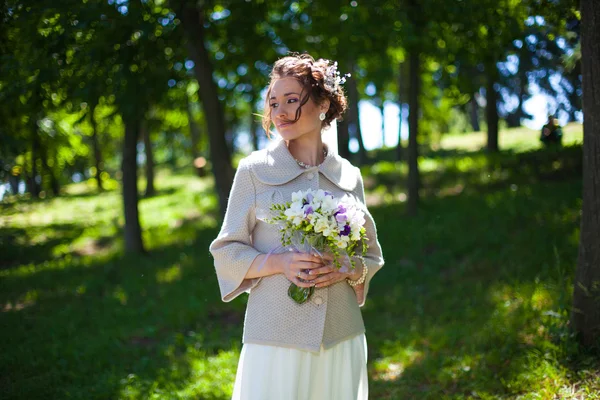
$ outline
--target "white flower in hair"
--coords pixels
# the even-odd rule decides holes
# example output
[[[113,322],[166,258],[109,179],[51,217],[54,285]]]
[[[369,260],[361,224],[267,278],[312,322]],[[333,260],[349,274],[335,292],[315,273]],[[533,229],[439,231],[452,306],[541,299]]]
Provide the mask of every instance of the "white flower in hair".
[[[351,76],[350,72],[340,77],[340,73],[337,68],[338,64],[336,60],[331,66],[326,69],[324,80],[325,86],[333,91],[337,91],[340,85],[345,84],[346,78]]]

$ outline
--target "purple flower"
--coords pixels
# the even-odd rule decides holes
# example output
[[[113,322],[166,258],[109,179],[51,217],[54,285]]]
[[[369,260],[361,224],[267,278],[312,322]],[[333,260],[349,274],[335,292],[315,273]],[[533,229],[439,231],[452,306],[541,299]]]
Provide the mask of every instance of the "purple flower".
[[[351,230],[349,225],[346,225],[342,231],[340,231],[340,235],[343,236],[347,236],[349,235]]]
[[[310,193],[308,193],[306,197],[306,198],[309,203],[313,201],[314,196]]]
[[[305,209],[304,214],[305,216],[311,214],[313,214],[314,210],[313,210],[312,206],[309,206]]]
[[[343,222],[347,221],[348,218],[347,215],[343,214],[336,214],[335,217],[337,222]]]
[[[340,204],[337,209],[337,210],[334,214],[334,216],[337,216],[338,214],[342,214],[346,213],[347,210],[344,206]]]

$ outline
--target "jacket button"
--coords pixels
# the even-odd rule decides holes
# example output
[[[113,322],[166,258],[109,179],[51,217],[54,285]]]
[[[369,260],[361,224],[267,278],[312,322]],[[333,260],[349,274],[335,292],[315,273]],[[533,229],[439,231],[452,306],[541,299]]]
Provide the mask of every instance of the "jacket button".
[[[308,179],[311,180],[314,178],[314,173],[310,172],[312,173],[308,173],[307,176]]]
[[[316,296],[313,301],[317,305],[321,305],[323,302],[323,298],[319,296]]]

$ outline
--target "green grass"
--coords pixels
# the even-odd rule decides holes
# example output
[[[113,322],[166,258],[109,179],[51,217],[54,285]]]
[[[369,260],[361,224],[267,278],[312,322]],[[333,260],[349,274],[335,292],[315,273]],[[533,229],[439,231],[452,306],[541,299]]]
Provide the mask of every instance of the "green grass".
[[[404,215],[406,164],[394,162],[392,150],[378,152],[378,161],[362,168],[387,265],[374,280],[363,313],[367,327],[371,399],[600,399],[600,361],[577,347],[567,328],[577,253],[581,199],[581,127],[573,126],[565,131],[565,149],[541,151],[533,133],[527,140],[508,142],[520,135],[513,131],[503,132],[500,143],[507,147],[500,155],[488,156],[464,136],[448,139],[450,144],[422,152],[422,203],[418,217],[409,218]],[[121,198],[117,190],[95,195],[85,183],[70,186],[65,197],[40,201],[8,201],[2,204],[0,219],[0,327],[0,397],[10,399],[72,398],[77,399],[227,399],[230,395],[239,353],[245,300],[221,303],[208,245],[218,232],[218,219],[211,179],[161,170],[157,180],[158,195],[140,202],[141,222],[149,255],[140,257],[123,255]]]

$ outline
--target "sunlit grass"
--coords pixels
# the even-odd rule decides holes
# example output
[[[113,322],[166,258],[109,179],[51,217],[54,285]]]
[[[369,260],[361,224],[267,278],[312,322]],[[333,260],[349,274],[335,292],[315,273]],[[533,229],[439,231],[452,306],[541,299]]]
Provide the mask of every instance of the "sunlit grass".
[[[499,136],[499,145],[500,149],[505,150],[528,151],[540,148],[542,145],[539,139],[540,130],[535,130],[524,127],[501,130]],[[483,131],[466,134],[444,134],[438,146],[434,146],[435,150],[459,150],[474,151],[479,150],[485,147],[487,140],[487,132]],[[563,145],[574,145],[583,143],[583,129],[581,123],[572,122],[563,127]]]
[[[567,146],[558,153],[536,149],[535,138],[522,143],[519,130],[500,140],[509,149],[494,157],[468,148],[478,135],[446,138],[459,147],[424,153],[420,161],[424,189],[418,217],[405,217],[407,163],[391,161],[384,150],[382,160],[363,168],[369,199],[387,264],[374,280],[363,313],[367,327],[371,399],[600,399],[599,360],[577,348],[570,334],[568,322],[579,235],[581,201],[580,146]],[[211,179],[163,170],[157,175],[157,196],[140,200],[140,213],[147,256],[123,255],[122,202],[119,189],[97,195],[87,186],[68,187],[62,198],[4,204],[0,218],[0,252],[7,262],[0,271],[0,320],[3,326],[0,353],[0,383],[5,398],[229,399],[241,344],[245,300],[221,303],[211,257],[207,250],[218,229],[217,201]],[[566,142],[572,143],[578,132],[567,126]]]

